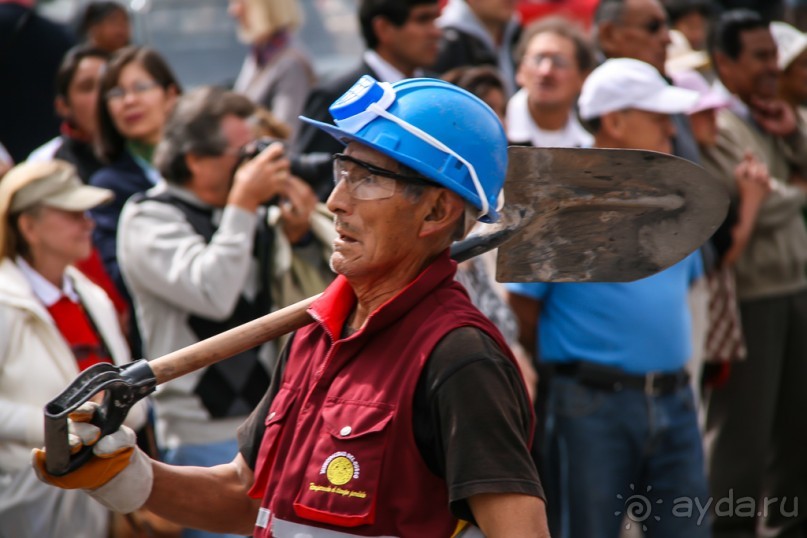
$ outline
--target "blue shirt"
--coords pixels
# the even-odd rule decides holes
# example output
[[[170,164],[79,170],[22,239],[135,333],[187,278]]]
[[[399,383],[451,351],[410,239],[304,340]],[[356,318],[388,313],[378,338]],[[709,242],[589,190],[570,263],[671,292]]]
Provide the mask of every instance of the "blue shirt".
[[[506,285],[508,291],[541,301],[541,309],[538,330],[538,355],[543,362],[566,362],[582,360],[619,367],[627,371],[640,374],[655,371],[673,371],[681,368],[691,355],[691,323],[687,299],[690,284],[704,273],[700,253],[695,252],[680,262],[659,273],[637,281],[626,283],[516,283]]]

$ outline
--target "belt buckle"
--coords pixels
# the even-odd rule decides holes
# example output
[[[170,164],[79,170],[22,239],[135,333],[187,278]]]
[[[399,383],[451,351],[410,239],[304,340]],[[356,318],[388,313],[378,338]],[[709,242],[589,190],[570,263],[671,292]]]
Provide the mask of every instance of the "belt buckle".
[[[655,381],[657,377],[657,372],[650,372],[645,375],[644,392],[647,396],[657,396],[659,391],[655,386]]]

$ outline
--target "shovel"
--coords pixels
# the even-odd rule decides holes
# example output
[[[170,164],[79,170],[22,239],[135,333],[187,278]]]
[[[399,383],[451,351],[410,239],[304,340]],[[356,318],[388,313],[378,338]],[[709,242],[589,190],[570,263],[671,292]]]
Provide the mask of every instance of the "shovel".
[[[529,281],[559,282],[630,281],[654,274],[684,258],[707,240],[724,219],[728,205],[728,191],[700,167],[688,161],[665,154],[634,150],[574,149],[511,147],[501,222],[485,226],[470,237],[452,247],[452,258],[461,262],[498,246],[497,279],[502,282]],[[67,436],[67,415],[102,390],[104,400],[92,420],[105,435],[118,429],[132,405],[155,390],[155,386],[232,356],[293,331],[313,321],[306,311],[317,295],[190,346],[149,361],[142,359],[121,367],[103,363],[83,371],[66,390],[44,407],[47,472],[59,477],[79,467],[92,456],[92,447],[85,447],[71,456]]]

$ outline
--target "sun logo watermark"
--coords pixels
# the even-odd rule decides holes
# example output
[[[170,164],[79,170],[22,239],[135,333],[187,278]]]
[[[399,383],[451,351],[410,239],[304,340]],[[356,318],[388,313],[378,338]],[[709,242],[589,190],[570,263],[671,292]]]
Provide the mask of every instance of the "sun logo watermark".
[[[660,498],[653,503],[648,496],[652,489],[652,486],[647,486],[645,493],[635,493],[635,487],[632,482],[629,486],[632,493],[625,499],[622,494],[617,494],[617,499],[623,500],[624,505],[624,510],[619,510],[614,513],[615,516],[624,516],[626,530],[631,529],[633,524],[641,525],[643,532],[649,529],[645,523],[651,516],[656,521],[661,521],[661,516],[652,513],[654,504],[661,504],[663,502]]]

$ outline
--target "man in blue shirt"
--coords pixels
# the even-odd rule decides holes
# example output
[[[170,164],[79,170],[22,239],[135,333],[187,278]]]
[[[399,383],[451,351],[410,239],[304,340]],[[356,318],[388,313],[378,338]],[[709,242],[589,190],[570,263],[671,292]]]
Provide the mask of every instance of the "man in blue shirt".
[[[705,506],[707,493],[701,442],[693,396],[684,367],[691,353],[691,327],[687,301],[688,287],[703,274],[700,255],[696,253],[656,275],[631,283],[508,284],[509,297],[522,325],[522,343],[552,369],[547,406],[544,472],[552,535],[574,538],[617,538],[624,517],[626,524],[642,527],[656,537],[709,536],[709,523],[698,510],[675,510],[682,499],[689,499],[694,508],[696,497]],[[697,94],[670,86],[651,65],[634,59],[610,59],[593,71],[583,86],[579,103],[580,116],[595,136],[595,147],[652,150],[670,154],[675,130],[669,114],[686,112],[697,99]]]

